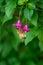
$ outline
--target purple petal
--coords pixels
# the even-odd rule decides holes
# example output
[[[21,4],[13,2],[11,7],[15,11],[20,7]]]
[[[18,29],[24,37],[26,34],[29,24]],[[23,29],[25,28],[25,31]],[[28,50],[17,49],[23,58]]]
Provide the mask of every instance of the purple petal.
[[[16,26],[16,24],[12,24],[12,26]]]
[[[23,25],[20,23],[20,19],[17,20],[19,21],[15,24],[11,24],[13,25],[11,26],[20,27]]]
[[[21,27],[21,24],[16,24],[16,27]]]
[[[23,26],[21,28],[23,32],[29,32],[30,30],[27,25]]]
[[[21,27],[22,24],[12,24],[12,26],[19,27]]]

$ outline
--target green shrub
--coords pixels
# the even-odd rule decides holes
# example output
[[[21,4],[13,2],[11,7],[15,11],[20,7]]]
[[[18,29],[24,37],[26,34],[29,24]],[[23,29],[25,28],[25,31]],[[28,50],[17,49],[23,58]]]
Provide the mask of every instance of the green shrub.
[[[0,0],[0,65],[43,65],[43,0]],[[27,35],[26,36],[26,37],[24,40],[23,38],[21,39],[17,33],[16,29],[17,31],[16,27],[13,27],[12,24],[14,24],[18,21],[18,17],[20,17],[21,23],[25,25],[27,22],[28,24],[29,29],[30,27],[30,31],[23,34]]]

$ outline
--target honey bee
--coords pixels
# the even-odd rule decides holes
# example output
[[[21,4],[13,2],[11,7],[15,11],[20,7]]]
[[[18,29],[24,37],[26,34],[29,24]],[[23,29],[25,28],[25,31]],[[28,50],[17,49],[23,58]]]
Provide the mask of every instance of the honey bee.
[[[23,31],[19,28],[17,28],[17,32],[19,36],[21,39],[25,39],[26,37],[26,36]]]

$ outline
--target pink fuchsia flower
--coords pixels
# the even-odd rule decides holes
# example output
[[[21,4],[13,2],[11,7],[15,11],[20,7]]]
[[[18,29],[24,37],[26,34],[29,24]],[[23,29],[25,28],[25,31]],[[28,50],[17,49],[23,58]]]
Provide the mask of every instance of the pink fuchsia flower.
[[[17,23],[16,24],[12,24],[12,26],[18,27],[17,28],[22,26],[22,24],[20,22],[20,18],[19,18]]]
[[[27,25],[26,23],[26,25],[21,27],[22,31],[25,32],[29,32],[30,30]]]

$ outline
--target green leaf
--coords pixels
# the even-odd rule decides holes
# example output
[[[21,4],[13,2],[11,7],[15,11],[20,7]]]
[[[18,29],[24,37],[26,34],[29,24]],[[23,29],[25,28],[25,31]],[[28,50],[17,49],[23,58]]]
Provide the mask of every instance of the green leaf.
[[[3,37],[8,35],[8,33],[2,26],[1,30],[0,39],[4,38]]]
[[[36,3],[41,0],[30,0],[30,2]]]
[[[10,19],[12,19],[12,16],[8,17],[6,16],[8,15],[4,15],[4,17],[2,19],[2,25]]]
[[[12,65],[13,63],[14,65],[17,60],[15,57],[10,57],[8,60],[9,64],[11,64]]]
[[[24,14],[25,18],[28,18],[26,19],[31,20],[31,18],[33,14],[33,10],[31,9],[25,8],[24,10]]]
[[[34,12],[33,17],[32,15],[31,23],[36,26],[37,26],[38,16],[37,12]]]
[[[18,5],[22,5],[29,0],[18,0]]]
[[[43,0],[42,0],[38,2],[38,6],[41,8],[43,8]]]
[[[1,60],[0,65],[6,65],[6,64],[3,60],[2,62]]]
[[[10,52],[12,48],[11,47],[8,43],[4,43],[3,46],[2,53],[2,57],[6,57]]]
[[[20,65],[20,63],[17,58],[13,57],[10,57],[8,60],[9,64],[12,65]]]
[[[22,64],[18,61],[16,61],[14,65],[19,65]]]
[[[39,46],[41,51],[43,51],[43,43],[41,42],[39,42]]]
[[[23,5],[25,3],[21,0],[18,0],[18,5]]]
[[[43,60],[41,60],[36,64],[39,65],[43,65]]]
[[[3,4],[1,3],[5,0],[0,0],[0,4]]]
[[[14,35],[18,42],[20,42],[20,38],[18,34],[17,35],[17,31],[16,28],[12,27],[12,31]]]
[[[3,46],[0,42],[0,53],[2,50]]]
[[[30,28],[30,32],[26,33],[25,45],[26,45],[31,41],[38,35],[38,31],[36,27],[35,27],[31,29]]]
[[[31,9],[35,9],[36,8],[34,3],[30,3],[32,2],[28,3],[28,8]]]
[[[15,10],[16,6],[16,1],[12,0],[13,1],[9,0],[6,4],[5,9],[5,15],[6,13],[7,17],[11,17],[13,14]]]
[[[12,31],[14,36],[13,35],[12,41],[12,45],[15,50],[18,50],[18,47],[21,41],[21,40],[18,34],[17,33],[16,28],[12,27]]]
[[[41,27],[38,32],[38,38],[42,43],[43,41],[43,27]]]
[[[5,0],[0,0],[0,5],[3,1]]]
[[[26,65],[36,65],[33,61],[29,61],[29,63],[28,61]]]

